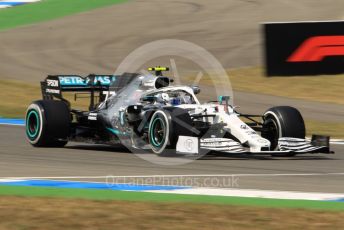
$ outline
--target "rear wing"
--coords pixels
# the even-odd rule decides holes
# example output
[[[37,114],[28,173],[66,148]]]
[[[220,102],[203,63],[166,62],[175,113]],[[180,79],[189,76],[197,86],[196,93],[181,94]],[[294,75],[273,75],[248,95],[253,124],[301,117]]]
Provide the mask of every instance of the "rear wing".
[[[97,96],[100,100],[96,103],[100,103],[106,100],[107,96],[114,94],[123,88],[140,74],[134,73],[124,73],[121,75],[107,75],[91,74],[85,77],[77,75],[48,75],[44,81],[41,81],[41,87],[42,95],[43,99],[48,100],[55,98],[62,100],[70,104],[65,98],[64,100],[62,93],[65,92],[75,92],[75,100],[77,97],[78,92],[90,93],[90,101],[89,110],[95,110],[95,99]]]
[[[78,75],[50,75],[43,81],[41,81],[41,88],[43,99],[49,100],[55,98],[66,101],[63,97],[62,92],[84,92],[90,94],[90,110],[94,110],[94,106],[95,92],[99,98],[99,102],[104,101],[109,92],[109,88],[116,79],[116,75],[101,75],[91,74],[85,77],[82,77]]]

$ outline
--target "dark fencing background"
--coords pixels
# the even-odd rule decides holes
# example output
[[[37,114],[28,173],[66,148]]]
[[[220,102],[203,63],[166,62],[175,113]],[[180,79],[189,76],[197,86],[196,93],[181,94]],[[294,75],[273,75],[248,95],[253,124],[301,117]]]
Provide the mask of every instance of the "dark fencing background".
[[[265,53],[266,75],[271,76],[310,75],[329,74],[335,74],[344,73],[344,21],[330,21],[326,22],[302,22],[280,23],[267,23],[263,25],[265,44]]]

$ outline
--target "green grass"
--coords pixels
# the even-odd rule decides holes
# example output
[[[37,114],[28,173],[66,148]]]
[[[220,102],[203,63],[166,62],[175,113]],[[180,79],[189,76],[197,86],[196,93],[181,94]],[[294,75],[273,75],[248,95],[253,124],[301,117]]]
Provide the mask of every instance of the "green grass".
[[[299,200],[268,199],[262,198],[249,198],[233,197],[217,196],[195,195],[169,194],[165,194],[142,192],[132,192],[107,190],[85,189],[75,189],[57,188],[41,187],[19,186],[0,186],[0,195],[32,197],[52,197],[80,199],[103,200],[114,200],[137,201],[162,202],[182,202],[199,203],[212,204],[235,205],[266,207],[279,208],[300,208],[315,209],[339,211],[344,210],[344,202],[339,202],[311,201]]]
[[[97,8],[108,6],[113,4],[122,3],[128,0],[43,0],[42,2],[27,4],[6,9],[0,9],[0,30],[4,30],[9,29],[16,27],[40,22],[54,19],[82,12],[91,10]]]

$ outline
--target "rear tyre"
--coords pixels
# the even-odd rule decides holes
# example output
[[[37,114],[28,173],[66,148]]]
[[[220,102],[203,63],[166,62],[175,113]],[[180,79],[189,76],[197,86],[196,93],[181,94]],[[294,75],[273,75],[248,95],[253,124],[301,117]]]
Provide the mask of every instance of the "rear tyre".
[[[149,123],[148,135],[149,143],[153,152],[160,156],[176,156],[176,146],[178,139],[179,135],[192,136],[192,121],[188,112],[182,109],[178,108],[166,108],[163,110],[157,110],[152,116]]]
[[[303,140],[305,137],[305,126],[304,121],[300,112],[296,109],[292,107],[288,106],[280,106],[274,107],[269,109],[264,113],[263,118],[264,119],[262,136],[270,141],[271,145],[270,149],[273,151],[278,149],[278,139],[282,137],[302,138]],[[284,155],[292,156],[296,154],[290,153]]]
[[[69,134],[71,120],[70,113],[68,106],[64,102],[60,101],[48,100],[40,100],[32,103],[28,108],[26,114],[26,133],[27,139],[32,146],[39,147],[62,147],[66,145]]]

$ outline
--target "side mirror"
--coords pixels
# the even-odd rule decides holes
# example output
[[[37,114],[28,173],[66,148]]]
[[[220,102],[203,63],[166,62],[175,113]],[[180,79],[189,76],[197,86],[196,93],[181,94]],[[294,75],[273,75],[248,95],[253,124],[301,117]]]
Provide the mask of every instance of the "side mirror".
[[[142,105],[131,105],[126,108],[126,115],[129,122],[135,122],[141,120],[142,118],[141,114],[143,107]]]
[[[200,91],[201,91],[199,86],[191,86],[192,89],[195,95],[200,93]]]

